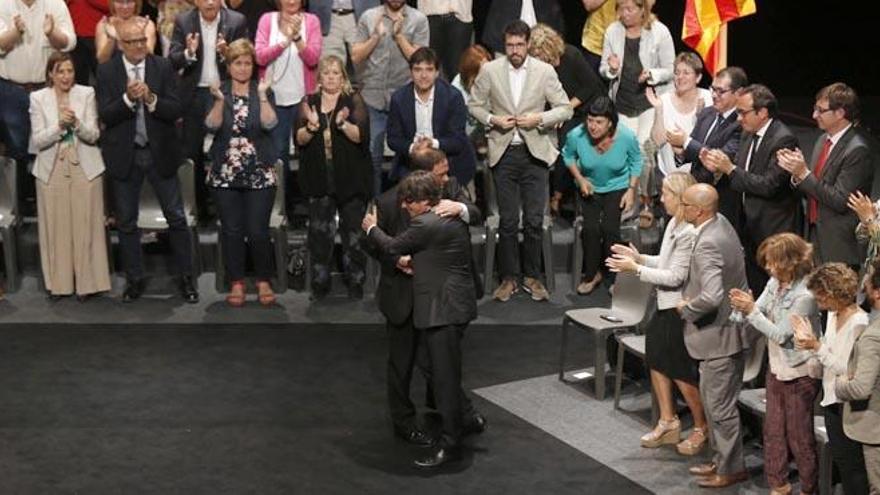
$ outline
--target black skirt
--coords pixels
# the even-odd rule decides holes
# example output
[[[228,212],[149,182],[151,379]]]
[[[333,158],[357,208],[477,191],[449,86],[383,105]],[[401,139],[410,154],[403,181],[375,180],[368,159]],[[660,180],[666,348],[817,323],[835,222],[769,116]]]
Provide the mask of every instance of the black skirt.
[[[645,331],[646,335],[646,359],[648,367],[661,373],[671,379],[697,384],[699,380],[698,362],[690,356],[685,346],[683,334],[684,322],[674,308],[655,311]]]

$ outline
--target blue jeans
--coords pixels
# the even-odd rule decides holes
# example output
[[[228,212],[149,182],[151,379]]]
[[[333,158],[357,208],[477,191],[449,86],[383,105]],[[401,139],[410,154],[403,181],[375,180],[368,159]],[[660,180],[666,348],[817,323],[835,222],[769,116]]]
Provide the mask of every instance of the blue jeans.
[[[8,155],[20,164],[27,164],[28,158],[28,143],[30,135],[29,102],[29,94],[22,88],[6,80],[0,80],[0,140],[6,144]]]
[[[134,154],[134,162],[128,177],[123,180],[113,178],[111,182],[116,213],[123,270],[129,280],[137,280],[143,278],[143,267],[140,243],[141,233],[137,225],[141,187],[145,178],[153,188],[169,227],[169,237],[177,271],[182,275],[192,275],[192,253],[191,234],[187,225],[179,183],[176,175],[166,178],[159,175],[152,161],[152,157],[149,149],[135,149]]]
[[[374,173],[373,196],[378,197],[382,191],[382,166],[384,159],[385,140],[388,115],[387,111],[374,108],[368,105],[369,118],[370,124],[370,149]]]
[[[259,189],[212,188],[221,223],[221,239],[223,250],[223,258],[230,281],[242,280],[245,275],[245,264],[247,252],[245,238],[250,248],[256,276],[259,280],[268,280],[272,274],[272,254],[269,230],[269,221],[276,191],[274,187]]]
[[[285,190],[285,207],[289,217],[293,213],[294,198],[292,193],[293,175],[289,167],[290,155],[289,151],[292,132],[293,127],[298,119],[299,111],[299,104],[287,106],[276,106],[275,109],[278,121],[274,129],[272,129],[272,137],[275,148],[278,152],[278,157],[283,162]]]

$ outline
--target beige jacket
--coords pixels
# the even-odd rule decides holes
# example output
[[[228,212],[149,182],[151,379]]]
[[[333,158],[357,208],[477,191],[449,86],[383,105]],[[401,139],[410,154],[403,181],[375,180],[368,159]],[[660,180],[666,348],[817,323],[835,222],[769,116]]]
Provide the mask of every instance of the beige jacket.
[[[849,438],[861,443],[880,444],[880,319],[875,319],[857,338],[849,364],[849,373],[851,380],[841,375],[836,379],[834,391],[838,398],[845,401],[843,420],[844,431]]]
[[[505,131],[491,126],[489,122],[490,116],[510,115],[515,116],[531,113],[542,113],[542,123],[536,128],[519,131],[530,153],[549,166],[554,163],[559,153],[556,143],[556,125],[570,119],[573,113],[569,100],[552,66],[532,57],[527,57],[525,64],[527,73],[518,107],[513,104],[509,75],[510,65],[506,56],[484,64],[472,87],[468,108],[471,115],[488,128],[488,154],[489,166],[495,166],[512,141],[515,128]],[[550,110],[544,110],[549,104]]]

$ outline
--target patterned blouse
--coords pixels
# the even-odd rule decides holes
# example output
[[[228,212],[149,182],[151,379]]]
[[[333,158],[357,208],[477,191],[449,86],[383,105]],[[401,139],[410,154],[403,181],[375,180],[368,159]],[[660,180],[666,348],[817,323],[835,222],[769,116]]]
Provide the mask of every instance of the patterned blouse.
[[[249,189],[261,189],[275,186],[276,182],[275,171],[272,166],[267,166],[259,162],[256,148],[251,140],[247,136],[247,126],[249,111],[248,96],[233,95],[233,115],[232,134],[226,154],[226,159],[217,172],[211,169],[208,174],[206,182],[210,187]]]

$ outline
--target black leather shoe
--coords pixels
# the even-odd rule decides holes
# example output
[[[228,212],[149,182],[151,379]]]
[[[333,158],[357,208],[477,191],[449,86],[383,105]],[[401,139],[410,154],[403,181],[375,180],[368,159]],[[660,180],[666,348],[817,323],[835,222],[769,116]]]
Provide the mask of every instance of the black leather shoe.
[[[435,441],[428,433],[416,428],[407,430],[401,429],[395,429],[395,435],[409,443],[423,447],[428,447],[434,445]]]
[[[142,278],[135,280],[128,280],[122,295],[122,301],[126,303],[132,302],[140,298],[144,294],[145,284]]]
[[[180,287],[181,295],[185,302],[192,304],[199,303],[199,295],[197,290],[196,290],[193,277],[189,275],[184,275],[180,277]]]
[[[464,424],[462,434],[465,436],[484,433],[487,427],[487,420],[481,413],[474,413]]]
[[[414,460],[415,465],[422,468],[435,468],[445,464],[456,462],[462,460],[461,448],[459,447],[452,448],[448,447],[438,449],[436,452],[428,457],[421,459]]]

